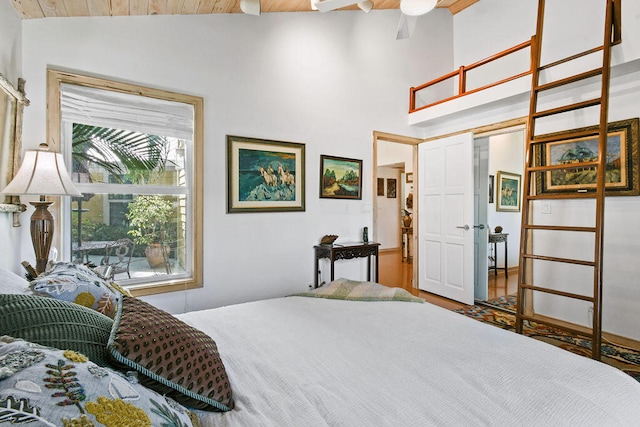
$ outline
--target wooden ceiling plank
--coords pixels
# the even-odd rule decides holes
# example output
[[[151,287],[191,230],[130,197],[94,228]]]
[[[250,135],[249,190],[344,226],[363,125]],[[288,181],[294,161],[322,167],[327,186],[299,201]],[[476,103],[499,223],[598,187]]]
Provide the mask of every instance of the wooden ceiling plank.
[[[44,13],[37,0],[12,0],[13,6],[16,11],[23,19],[44,18]]]
[[[65,17],[69,16],[67,12],[66,8],[64,4],[64,0],[39,0],[40,6],[46,18],[47,17]]]
[[[215,4],[213,9],[211,13],[240,13],[241,11],[239,5],[239,0],[218,0]],[[261,1],[262,5],[264,5],[264,1]],[[267,10],[262,9],[263,12]]]
[[[130,13],[129,0],[111,0],[111,16],[128,16]]]
[[[196,14],[198,11],[199,0],[184,0],[182,8],[182,13],[185,14]]]
[[[87,0],[87,5],[89,12],[89,16],[110,16],[111,14],[110,4],[109,0]]]
[[[470,6],[475,3],[479,1],[480,0],[458,0],[455,2],[450,6],[448,8],[452,15],[454,15]]]
[[[90,16],[89,8],[88,7],[87,0],[63,0],[63,2],[67,11],[68,16],[72,17],[73,16]]]
[[[168,9],[168,0],[150,0],[149,3],[149,8],[148,13],[151,15],[165,15],[169,14]]]
[[[167,9],[167,13],[170,14],[182,14],[183,10],[184,0],[168,0]]]
[[[199,14],[208,14],[212,13],[216,2],[215,0],[201,0],[198,7],[197,12]]]
[[[185,14],[234,13],[241,13],[239,6],[239,0],[10,0],[18,14],[24,19],[51,17],[80,16],[110,16]],[[311,11],[310,0],[262,0],[262,12],[286,12]],[[480,0],[439,0],[436,8],[447,8],[452,14],[456,14],[474,4]],[[400,0],[375,0],[374,9],[398,9]],[[354,5],[343,9],[349,9],[358,10]]]
[[[149,0],[129,0],[129,14],[132,16],[147,15],[150,13],[149,4]]]

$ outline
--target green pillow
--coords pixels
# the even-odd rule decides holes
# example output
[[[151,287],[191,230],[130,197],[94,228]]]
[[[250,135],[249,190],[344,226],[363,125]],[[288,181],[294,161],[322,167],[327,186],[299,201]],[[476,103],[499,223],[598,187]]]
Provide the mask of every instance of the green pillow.
[[[110,318],[91,309],[73,303],[50,298],[31,295],[7,294],[0,294],[0,336],[6,335],[22,339],[45,346],[57,348],[63,350],[73,350],[86,356],[93,362],[101,366],[106,366],[110,364],[106,349],[113,322]]]

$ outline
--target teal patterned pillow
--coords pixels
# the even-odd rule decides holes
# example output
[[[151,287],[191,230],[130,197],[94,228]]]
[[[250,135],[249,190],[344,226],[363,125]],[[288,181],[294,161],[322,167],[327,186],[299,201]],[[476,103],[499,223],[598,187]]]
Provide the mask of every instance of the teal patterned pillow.
[[[117,303],[121,295],[110,286],[107,281],[92,270],[83,265],[63,262],[59,262],[49,271],[39,276],[31,282],[30,287],[34,294],[53,298],[78,304],[92,309],[111,318],[115,316]]]
[[[10,425],[85,426],[165,426],[186,427],[193,426],[190,413],[182,406],[137,383],[135,377],[128,378],[108,368],[97,366],[79,353],[50,348],[5,336],[0,338],[0,424],[6,422]]]

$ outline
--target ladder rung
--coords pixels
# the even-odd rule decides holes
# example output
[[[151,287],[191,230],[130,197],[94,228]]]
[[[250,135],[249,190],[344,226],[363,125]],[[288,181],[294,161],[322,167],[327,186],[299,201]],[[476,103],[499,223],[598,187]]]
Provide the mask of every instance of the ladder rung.
[[[524,258],[534,259],[539,260],[555,262],[559,262],[578,265],[590,266],[594,266],[597,264],[592,261],[580,260],[567,258],[553,257],[523,253],[520,255]]]
[[[526,289],[530,289],[536,291],[565,297],[570,298],[584,300],[582,301],[594,302],[594,298],[591,296],[584,295],[563,291],[527,284],[522,283],[519,287]]]
[[[518,316],[523,320],[530,321],[542,324],[566,331],[581,336],[592,337],[592,331],[590,330],[587,331],[576,328],[570,327],[564,324],[561,324],[544,319],[540,319],[535,317],[523,315]]]
[[[569,226],[547,225],[542,225],[526,224],[523,228],[530,230],[540,230],[563,231],[588,232],[595,232],[597,228],[593,227],[587,227]]]
[[[592,191],[583,191],[556,193],[546,193],[535,195],[530,195],[524,196],[528,200],[532,200],[555,199],[573,199],[592,198],[596,198],[597,196],[595,189]]]
[[[602,68],[597,68],[592,70],[591,70],[578,74],[537,86],[532,89],[535,91],[540,92],[548,90],[573,83],[590,78],[597,76],[602,74]]]
[[[539,67],[538,70],[541,71],[557,66],[588,55],[595,53],[604,49],[604,45],[601,45],[596,47],[579,53],[544,65]]]
[[[576,169],[598,167],[600,162],[596,161],[592,161],[590,162],[585,162],[570,164],[547,165],[543,166],[532,166],[527,168],[527,172],[543,172],[557,170],[572,170]]]
[[[549,116],[551,115],[564,113],[594,106],[601,104],[601,97],[593,99],[568,105],[555,108],[538,112],[531,114],[531,118],[535,119]]]
[[[535,136],[530,140],[530,144],[541,144],[550,142],[554,142],[564,140],[582,138],[592,136],[598,136],[600,132],[598,128],[593,128],[595,129],[586,130],[563,132],[560,134]]]

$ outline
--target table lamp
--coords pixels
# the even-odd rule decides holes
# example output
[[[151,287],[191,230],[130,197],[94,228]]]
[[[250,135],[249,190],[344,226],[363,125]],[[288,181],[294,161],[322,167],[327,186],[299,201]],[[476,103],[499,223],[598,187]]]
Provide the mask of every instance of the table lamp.
[[[61,153],[49,152],[47,144],[40,144],[39,149],[25,151],[23,163],[14,178],[0,193],[8,195],[40,195],[40,201],[29,203],[36,208],[31,217],[30,230],[36,258],[36,271],[41,274],[46,267],[54,233],[54,220],[47,208],[54,202],[46,201],[45,196],[82,196],[81,192],[74,186],[66,168]]]

